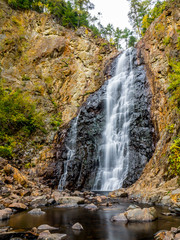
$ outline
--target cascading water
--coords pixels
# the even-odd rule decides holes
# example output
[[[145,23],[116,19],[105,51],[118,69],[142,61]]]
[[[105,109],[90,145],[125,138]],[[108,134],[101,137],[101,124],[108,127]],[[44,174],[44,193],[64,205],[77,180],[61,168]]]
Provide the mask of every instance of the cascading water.
[[[71,121],[68,129],[62,129],[59,135],[57,150],[57,175],[60,180],[59,185],[60,190],[67,188],[72,190],[76,189],[85,190],[103,190],[107,191],[129,186],[135,182],[140,176],[145,165],[152,155],[154,149],[153,144],[153,138],[154,130],[151,119],[150,110],[151,95],[141,59],[137,59],[137,53],[136,49],[130,48],[123,53],[111,64],[111,70],[114,77],[104,83],[100,89],[89,96],[87,100],[81,107],[78,116]]]
[[[66,184],[66,182],[68,171],[68,163],[69,165],[70,161],[73,161],[75,156],[76,150],[77,133],[77,125],[79,113],[78,115],[74,120],[74,124],[73,122],[70,134],[70,139],[66,145],[67,151],[67,160],[64,161],[63,166],[64,171],[63,174],[62,173],[59,183],[58,188],[61,192],[63,190]]]
[[[105,191],[118,189],[122,186],[123,182],[126,177],[128,172],[129,160],[129,131],[131,112],[131,108],[133,104],[133,75],[131,55],[127,50],[119,57],[114,77],[109,80],[107,88],[106,103],[106,122],[104,134],[104,144],[99,147],[99,159],[100,165],[95,182],[94,187],[95,190],[101,190]]]

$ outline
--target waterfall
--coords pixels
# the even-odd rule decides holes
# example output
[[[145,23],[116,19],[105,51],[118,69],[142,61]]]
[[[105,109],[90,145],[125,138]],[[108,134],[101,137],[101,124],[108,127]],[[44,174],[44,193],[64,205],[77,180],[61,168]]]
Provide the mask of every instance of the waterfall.
[[[67,161],[66,159],[63,163],[63,167],[64,171],[62,175],[61,176],[58,187],[59,190],[62,191],[66,185],[67,176],[68,172],[68,166],[70,163],[70,161],[73,161],[75,156],[76,150],[77,133],[77,126],[79,113],[78,116],[75,118],[71,128],[70,135],[70,139],[66,145],[67,153]]]
[[[127,187],[133,184],[140,176],[145,165],[151,157],[154,150],[153,139],[154,130],[151,118],[150,112],[151,94],[143,64],[137,60],[137,52],[135,48],[130,48],[117,57],[112,64],[111,68],[113,73],[113,77],[104,83],[99,90],[90,95],[80,109],[78,116],[70,122],[65,134],[60,134],[61,138],[59,140],[60,144],[57,148],[58,163],[57,166],[59,173],[59,190],[66,188],[70,189],[111,191],[123,187]]]
[[[133,105],[133,91],[134,87],[133,82],[133,75],[131,53],[131,49],[126,50],[118,59],[115,72],[115,76],[110,79],[108,83],[106,97],[106,121],[105,128],[103,136],[104,140],[102,145],[99,148],[99,162],[100,164],[93,189],[96,190],[101,190],[105,191],[118,189],[118,188],[122,187],[123,182],[126,177],[128,172],[129,160],[129,143],[130,139],[129,134],[129,130],[131,114],[131,109]]]

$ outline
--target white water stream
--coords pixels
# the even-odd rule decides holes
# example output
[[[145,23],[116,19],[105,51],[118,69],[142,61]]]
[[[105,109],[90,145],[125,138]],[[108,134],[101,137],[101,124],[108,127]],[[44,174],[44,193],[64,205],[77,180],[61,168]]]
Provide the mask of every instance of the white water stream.
[[[106,191],[118,189],[118,188],[122,187],[123,182],[126,177],[128,172],[129,158],[129,129],[131,112],[131,108],[133,105],[133,75],[131,53],[131,49],[127,49],[118,59],[117,65],[116,67],[115,76],[109,80],[107,88],[106,105],[106,124],[104,132],[104,144],[99,147],[99,167],[95,182],[93,189],[96,190]]]

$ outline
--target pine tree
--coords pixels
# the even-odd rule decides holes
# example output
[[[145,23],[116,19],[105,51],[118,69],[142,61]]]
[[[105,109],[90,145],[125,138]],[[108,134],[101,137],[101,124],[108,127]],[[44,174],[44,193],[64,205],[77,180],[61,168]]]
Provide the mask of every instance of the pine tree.
[[[141,35],[141,29],[143,17],[146,15],[150,8],[152,0],[128,0],[130,3],[130,12],[128,14],[129,20],[130,18],[130,23],[131,23],[133,28],[137,33],[140,37]]]

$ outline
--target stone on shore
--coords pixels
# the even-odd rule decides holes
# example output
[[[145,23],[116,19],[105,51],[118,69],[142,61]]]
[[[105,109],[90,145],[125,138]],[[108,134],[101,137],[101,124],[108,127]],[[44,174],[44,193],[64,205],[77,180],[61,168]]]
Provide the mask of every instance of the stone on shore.
[[[32,209],[31,211],[27,212],[32,215],[43,215],[46,213],[39,208],[34,208],[36,209]]]
[[[39,230],[58,230],[58,228],[50,226],[46,224],[43,224],[39,226],[38,229]]]
[[[56,197],[56,202],[59,204],[83,204],[84,202],[84,198],[73,196],[63,196],[65,197],[60,197],[57,199]]]
[[[128,220],[124,213],[120,213],[120,214],[113,216],[111,219],[112,222],[116,221],[117,222],[124,222],[124,223],[128,222]]]
[[[21,203],[13,203],[9,205],[9,208],[13,208],[20,211],[26,210],[28,208],[25,204]]]
[[[6,209],[0,210],[0,220],[5,220],[10,218],[10,216],[12,213],[13,212],[12,209],[8,208],[4,208]]]
[[[56,233],[52,234],[48,231],[50,230],[48,230],[41,232],[39,235],[38,240],[62,240],[66,239],[67,235],[66,234],[62,234]]]
[[[92,203],[93,204],[89,204],[85,206],[85,210],[86,209],[93,211],[98,209],[98,207]]]
[[[125,214],[128,220],[128,221],[135,222],[144,222],[153,221],[157,219],[157,212],[155,208],[153,207],[149,207],[151,208],[144,208],[142,209],[138,208],[126,211]]]
[[[83,230],[83,226],[78,222],[76,223],[72,226],[73,231],[74,230]]]

